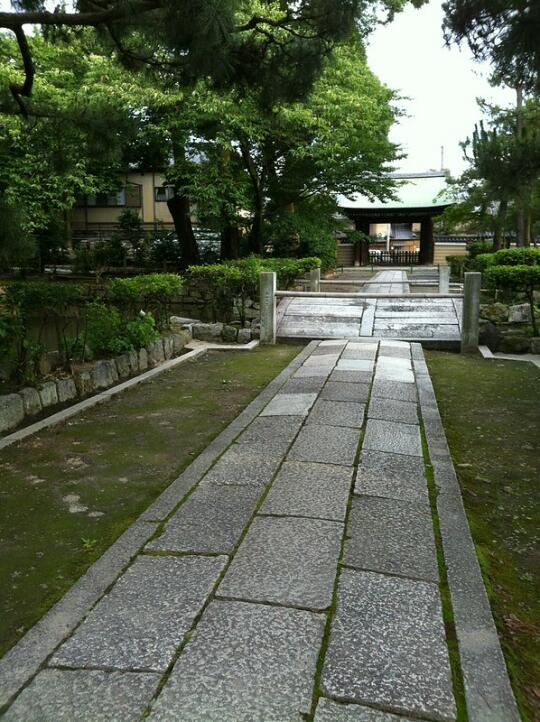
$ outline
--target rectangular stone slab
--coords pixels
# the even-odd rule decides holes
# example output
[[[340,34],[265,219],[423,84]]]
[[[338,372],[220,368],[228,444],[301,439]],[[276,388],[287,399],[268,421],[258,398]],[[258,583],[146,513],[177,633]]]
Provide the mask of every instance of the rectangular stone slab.
[[[340,359],[347,360],[374,360],[376,356],[377,352],[377,346],[361,349],[356,349],[347,347],[343,352]]]
[[[285,462],[281,468],[260,511],[264,514],[302,516],[343,521],[349,495],[352,471],[350,467],[302,462]]]
[[[227,486],[208,485],[198,487],[168,522],[161,536],[151,541],[145,548],[151,550],[206,553],[230,553],[238,541],[242,531],[254,512],[261,490],[252,486],[233,487]]]
[[[425,476],[423,459],[417,457],[362,449],[355,484],[355,493],[403,500],[421,502],[427,506],[428,502],[427,481]]]
[[[359,384],[328,381],[321,391],[319,398],[334,401],[346,401],[367,402],[369,396],[370,384]]]
[[[430,719],[454,721],[456,713],[438,587],[431,583],[386,576],[370,572],[344,569],[339,580],[337,611],[333,624],[321,682],[323,693],[334,698],[382,708],[400,713]]]
[[[300,722],[310,710],[316,666],[323,633],[325,617],[301,610],[225,601],[214,601],[209,606],[198,625],[192,638],[179,658],[149,717],[149,722],[263,722]]]
[[[419,423],[417,407],[417,403],[396,400],[394,399],[384,399],[377,397],[371,399],[368,411],[368,417],[391,421],[395,421],[404,423],[417,424]]]
[[[412,370],[405,368],[401,368],[395,367],[395,368],[379,366],[378,363],[375,374],[375,382],[382,380],[395,381],[397,382],[413,384],[415,380],[414,374]]]
[[[422,457],[422,452],[421,441],[419,427],[415,425],[378,420],[379,419],[368,419],[363,445],[363,449],[370,449],[374,450],[400,454],[405,454]]]
[[[331,374],[328,380],[331,382],[354,383],[364,383],[368,384],[371,382],[373,375],[372,371],[346,370],[341,370],[335,369]]]
[[[90,613],[73,635],[55,652],[51,664],[72,667],[101,667],[121,669],[146,669],[154,671],[165,671],[171,661],[179,644],[206,600],[226,563],[227,557],[182,557],[142,556],[121,576],[112,589]]]
[[[332,401],[323,399],[319,399],[315,404],[311,410],[306,421],[307,424],[331,425],[356,428],[360,428],[363,423],[365,408],[365,404],[352,401]]]
[[[317,393],[306,393],[288,394],[280,393],[275,396],[263,410],[259,416],[288,416],[293,415],[306,416],[309,410],[317,398]]]
[[[388,380],[376,379],[373,384],[372,389],[372,397],[388,398],[406,401],[417,401],[417,393],[415,385]]]
[[[135,722],[140,719],[156,690],[162,676],[155,673],[139,673],[93,670],[68,670],[46,669],[38,674],[29,687],[25,688],[2,718],[3,722],[59,722],[63,720],[71,722]]]
[[[337,703],[332,700],[324,698],[320,698],[317,707],[314,722],[418,722],[409,717],[396,716],[396,715],[379,710],[353,704],[347,704]]]
[[[312,424],[302,428],[287,457],[288,461],[306,461],[344,465],[353,465],[359,441],[359,434],[358,430],[345,427],[323,426]]]
[[[392,357],[399,358],[410,359],[410,348],[381,346],[379,353],[379,358],[386,357]]]
[[[280,458],[276,458],[273,454],[261,458],[260,451],[254,452],[246,448],[247,444],[233,444],[223,455],[202,480],[200,484],[220,484],[264,486],[270,481],[280,463]]]
[[[312,377],[321,377],[326,378],[330,373],[333,367],[322,363],[321,365],[315,366],[302,366],[293,374],[293,379],[307,378]]]
[[[357,568],[431,581],[438,583],[439,578],[430,509],[425,504],[372,497],[354,496],[347,526],[347,536],[344,552],[344,563]]]
[[[269,602],[318,610],[326,609],[331,602],[343,529],[343,524],[331,521],[292,517],[257,517],[252,524],[224,577],[217,591],[218,596],[260,602]]]
[[[336,368],[337,370],[346,371],[367,371],[372,372],[374,364],[374,359],[364,359],[346,358],[338,360]]]
[[[237,444],[249,444],[255,441],[292,442],[304,420],[302,416],[280,416],[278,417],[257,417],[236,440]]]
[[[302,315],[327,316],[325,317],[340,318],[345,317],[349,318],[356,317],[361,318],[364,311],[362,306],[330,304],[320,303],[318,304],[302,304],[301,306],[289,305],[286,312],[288,316]]]

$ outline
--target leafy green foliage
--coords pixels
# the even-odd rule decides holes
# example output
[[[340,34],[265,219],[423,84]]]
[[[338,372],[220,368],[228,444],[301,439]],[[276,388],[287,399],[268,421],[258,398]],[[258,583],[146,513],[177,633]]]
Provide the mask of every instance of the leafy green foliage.
[[[521,248],[501,249],[494,254],[494,265],[510,266],[521,265],[540,265],[540,248],[527,247]]]
[[[88,305],[86,313],[86,342],[94,355],[99,354],[121,353],[131,350],[132,346],[126,336],[122,319],[120,312],[114,307],[96,301]]]
[[[475,241],[468,244],[467,249],[468,254],[469,258],[474,259],[479,255],[489,253],[492,249],[492,243],[487,241]]]
[[[177,299],[181,292],[183,285],[183,279],[175,274],[147,274],[133,277],[112,279],[110,286],[109,295],[111,302],[121,307],[128,318],[136,315],[140,309],[153,311],[159,327],[163,328],[167,325],[170,314],[170,305],[173,300]]]

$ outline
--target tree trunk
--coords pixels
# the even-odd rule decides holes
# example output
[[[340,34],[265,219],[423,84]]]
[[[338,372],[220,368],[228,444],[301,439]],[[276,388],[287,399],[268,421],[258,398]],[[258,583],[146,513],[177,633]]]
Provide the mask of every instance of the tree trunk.
[[[264,213],[262,193],[258,192],[255,199],[255,206],[252,225],[249,236],[249,249],[252,254],[262,255],[264,250],[263,245],[263,211]]]
[[[180,270],[184,270],[191,265],[195,265],[200,263],[200,257],[196,241],[194,235],[191,221],[189,197],[182,195],[178,195],[176,190],[174,196],[167,201],[167,204],[173,220],[175,228],[180,244]]]
[[[237,259],[240,254],[240,231],[237,224],[225,219],[221,233],[221,247],[220,254],[222,260],[230,260]]]
[[[516,242],[518,247],[528,245],[526,235],[526,215],[525,202],[523,188],[520,188],[516,199],[517,215],[517,237]],[[516,89],[517,140],[521,141],[523,137],[523,91],[520,85]]]
[[[493,250],[494,252],[499,250],[503,247],[505,223],[508,203],[507,200],[501,200],[497,212],[496,223],[494,231]]]

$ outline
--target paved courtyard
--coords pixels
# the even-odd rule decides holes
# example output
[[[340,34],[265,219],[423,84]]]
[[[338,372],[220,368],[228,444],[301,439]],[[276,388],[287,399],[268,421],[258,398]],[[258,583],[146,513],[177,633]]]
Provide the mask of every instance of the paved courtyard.
[[[359,298],[306,297],[282,298],[278,308],[278,323],[277,334],[279,338],[394,338],[404,340],[430,340],[459,342],[462,310],[462,300],[457,298],[416,298],[409,295],[409,282],[405,271],[388,270],[379,272],[363,286],[362,293],[403,294],[403,298],[379,299]]]
[[[333,340],[311,343],[195,461],[51,611],[0,662],[0,705],[6,705],[5,722],[134,722],[144,719],[154,722],[451,722],[457,718],[456,683],[463,681],[470,722],[514,722],[518,719],[421,347],[401,341],[361,342]],[[448,575],[456,628],[445,628],[440,590]],[[457,634],[462,658],[451,661],[447,640]],[[441,536],[434,535],[434,514]]]

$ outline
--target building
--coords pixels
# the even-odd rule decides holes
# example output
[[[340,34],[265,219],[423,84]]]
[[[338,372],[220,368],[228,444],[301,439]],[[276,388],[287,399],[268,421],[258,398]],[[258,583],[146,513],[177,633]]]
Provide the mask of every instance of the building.
[[[395,200],[381,201],[371,199],[361,194],[355,194],[351,197],[339,196],[338,201],[341,213],[354,223],[355,229],[378,238],[379,242],[372,244],[372,248],[378,251],[398,252],[403,251],[418,255],[418,262],[424,264],[433,264],[435,256],[433,229],[433,218],[442,214],[450,204],[446,191],[446,173],[442,171],[430,171],[425,173],[389,174],[397,183]],[[341,238],[338,243],[338,258],[340,265],[351,265],[361,260],[357,249],[344,238]]]

